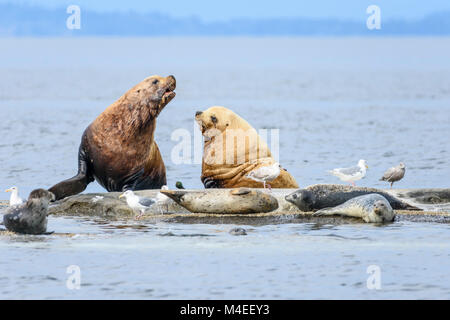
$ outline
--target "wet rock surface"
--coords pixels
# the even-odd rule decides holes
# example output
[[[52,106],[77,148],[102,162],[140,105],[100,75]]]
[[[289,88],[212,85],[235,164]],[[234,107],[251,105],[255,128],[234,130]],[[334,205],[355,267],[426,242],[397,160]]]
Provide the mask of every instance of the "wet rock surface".
[[[154,205],[147,210],[142,218],[146,223],[159,222],[219,224],[237,224],[258,225],[288,223],[344,224],[353,223],[364,223],[360,220],[355,218],[346,218],[337,216],[323,217],[314,217],[311,212],[303,212],[284,199],[285,195],[292,193],[295,189],[274,189],[270,194],[278,200],[279,207],[275,211],[264,213],[240,214],[216,214],[192,213],[174,202],[169,203],[168,212],[163,214],[157,204]],[[102,193],[100,194],[83,194],[70,197],[54,203],[49,209],[49,214],[57,216],[76,216],[99,217],[109,220],[128,219],[136,219],[137,212],[128,207],[124,199],[119,199],[120,193]],[[397,190],[384,190],[407,202],[420,207],[423,211],[396,211],[397,216],[395,221],[434,222],[439,223],[450,223],[450,189],[407,189]],[[160,190],[147,190],[135,192],[141,196],[155,198]],[[0,205],[0,213],[4,213],[7,207],[7,201],[2,201]],[[206,192],[215,192],[211,188]]]

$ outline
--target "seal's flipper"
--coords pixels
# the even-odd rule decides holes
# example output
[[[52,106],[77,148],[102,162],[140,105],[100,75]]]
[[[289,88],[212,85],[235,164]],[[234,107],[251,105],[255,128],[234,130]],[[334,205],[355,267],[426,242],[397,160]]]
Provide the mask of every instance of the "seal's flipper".
[[[55,196],[55,200],[59,200],[69,196],[74,195],[80,193],[85,190],[88,184],[95,180],[90,172],[88,164],[88,157],[86,153],[83,148],[83,145],[85,141],[85,135],[83,135],[82,142],[80,146],[78,158],[78,174],[71,178],[63,181],[53,186],[48,191],[52,192]]]
[[[173,200],[180,205],[181,199],[184,195],[188,193],[187,191],[175,190],[161,190],[160,192]]]
[[[250,189],[246,188],[236,188],[238,189],[233,189],[230,193],[233,195],[243,195],[248,194],[252,191]]]
[[[320,216],[331,215],[335,215],[336,213],[333,209],[335,208],[331,207],[328,207],[330,208],[324,208],[313,213],[312,216]]]

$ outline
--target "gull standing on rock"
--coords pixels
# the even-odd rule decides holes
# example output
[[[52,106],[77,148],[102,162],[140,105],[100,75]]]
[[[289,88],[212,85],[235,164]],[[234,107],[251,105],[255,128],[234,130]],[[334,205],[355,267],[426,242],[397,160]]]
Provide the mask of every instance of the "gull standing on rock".
[[[401,180],[404,176],[405,175],[406,167],[405,165],[402,161],[399,165],[391,168],[386,171],[380,181],[385,181],[390,182],[390,187],[392,188],[394,182]]]
[[[168,197],[160,192],[159,192],[156,199],[156,203],[158,206],[160,210],[161,214],[163,214],[164,213],[162,209],[164,206],[166,210],[164,211],[167,213],[169,209],[169,204],[170,204],[172,200]],[[161,190],[169,190],[169,188],[165,185],[161,187]]]
[[[12,187],[4,191],[7,192],[11,192],[11,194],[9,204],[11,206],[17,206],[23,204],[24,201],[23,200],[19,195],[19,191],[17,187]]]
[[[119,198],[121,198],[125,197],[126,199],[127,204],[131,209],[140,211],[140,214],[135,218],[137,219],[141,218],[145,211],[155,203],[155,200],[151,198],[140,197],[136,195],[133,191],[129,190],[119,196]]]
[[[355,181],[357,181],[365,177],[366,173],[366,169],[368,169],[368,167],[365,160],[361,159],[356,166],[347,168],[337,168],[332,170],[328,172],[337,177],[342,181],[346,182],[350,182],[354,187],[355,185]]]
[[[258,182],[263,182],[264,188],[265,190],[266,186],[266,182],[269,182],[275,180],[280,174],[282,168],[280,164],[277,162],[270,166],[261,167],[251,171],[246,177]],[[268,183],[269,189],[271,189],[271,187]]]

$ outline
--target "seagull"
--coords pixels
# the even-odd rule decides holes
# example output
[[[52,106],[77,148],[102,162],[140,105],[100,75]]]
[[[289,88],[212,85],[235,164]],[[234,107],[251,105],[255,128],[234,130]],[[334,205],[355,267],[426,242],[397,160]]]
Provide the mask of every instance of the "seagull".
[[[160,192],[159,192],[156,199],[156,203],[158,206],[160,210],[161,214],[163,214],[162,206],[163,207],[165,207],[167,213],[169,209],[169,204],[170,204],[172,200],[168,197]],[[169,190],[169,188],[165,185],[161,187],[161,190]]]
[[[269,182],[274,180],[280,175],[280,171],[282,168],[280,164],[277,162],[269,166],[261,167],[251,171],[246,177],[258,182],[263,182],[264,188],[265,190],[266,186],[266,182]],[[271,187],[268,183],[270,189],[272,188]]]
[[[390,186],[392,190],[392,187],[393,183],[400,180],[404,177],[406,169],[405,163],[401,162],[398,166],[394,167],[391,168],[386,171],[380,181],[385,181],[390,182]]]
[[[14,186],[4,191],[7,192],[11,192],[10,200],[9,205],[12,206],[18,206],[22,204],[24,202],[22,198],[20,198],[18,188]]]
[[[359,180],[363,178],[366,174],[366,169],[368,169],[368,167],[365,160],[361,159],[358,163],[357,166],[346,168],[337,168],[330,171],[327,171],[337,177],[342,181],[346,182],[350,182],[353,186],[356,186],[354,182]]]
[[[150,198],[140,197],[134,194],[134,192],[130,190],[128,190],[119,196],[119,198],[121,198],[125,197],[128,205],[131,209],[140,211],[140,214],[135,218],[138,219],[144,214],[145,210],[146,210],[155,203],[155,200]]]
[[[47,217],[49,202],[55,200],[55,195],[47,190],[41,189],[36,189],[31,192],[27,202],[23,205],[11,207],[3,217],[3,222],[7,230],[17,233],[26,234],[46,234],[47,226]]]

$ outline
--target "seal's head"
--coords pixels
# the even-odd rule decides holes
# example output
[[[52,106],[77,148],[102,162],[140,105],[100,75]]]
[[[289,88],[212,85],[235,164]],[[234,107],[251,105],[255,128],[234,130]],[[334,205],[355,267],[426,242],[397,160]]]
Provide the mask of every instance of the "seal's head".
[[[378,223],[389,222],[393,220],[395,215],[394,214],[392,207],[385,201],[379,200],[375,202],[374,203],[373,208],[373,212],[374,214],[369,216],[369,220],[371,220],[367,222],[373,222]]]
[[[51,192],[44,189],[36,189],[31,192],[28,198],[27,202],[27,206],[40,205],[48,206],[48,205],[51,201],[55,201],[55,195]]]
[[[150,108],[152,117],[157,117],[161,111],[175,96],[176,81],[175,77],[171,75],[167,77],[162,77],[155,75],[146,78],[127,92],[126,95],[130,106],[137,106],[146,108]]]
[[[291,194],[287,195],[285,198],[285,200],[292,203],[297,206],[300,210],[305,211],[303,212],[313,211],[314,195],[313,193],[309,191],[304,189],[300,189]]]

